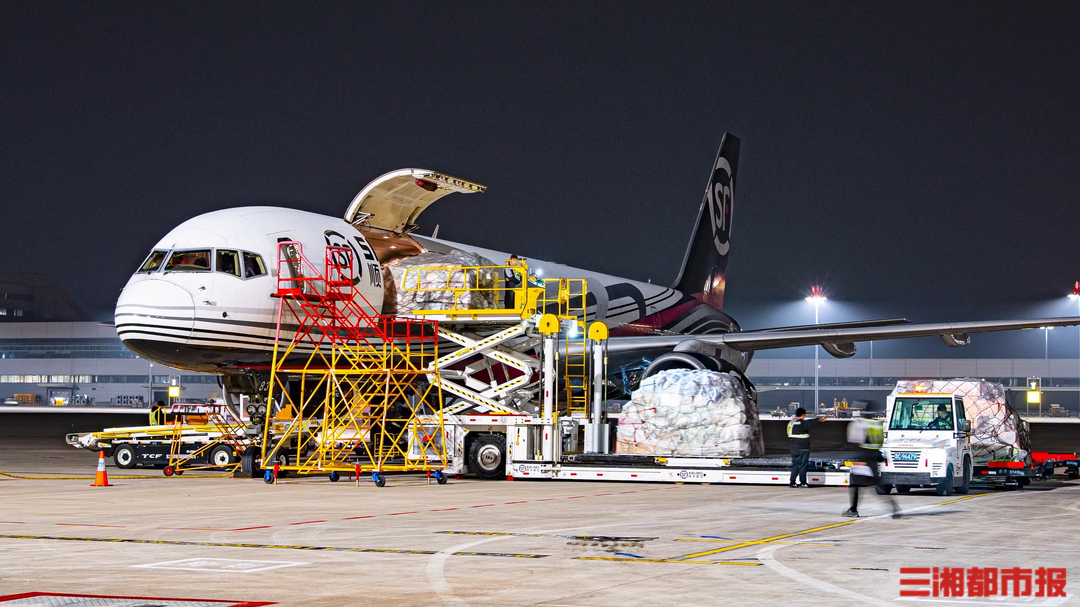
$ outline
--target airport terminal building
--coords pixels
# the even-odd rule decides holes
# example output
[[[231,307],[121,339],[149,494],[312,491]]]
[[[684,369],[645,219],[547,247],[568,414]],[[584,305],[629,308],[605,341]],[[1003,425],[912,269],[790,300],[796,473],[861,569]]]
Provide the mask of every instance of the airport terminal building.
[[[95,322],[0,322],[0,397],[7,406],[76,406],[142,408],[155,401],[167,401],[167,391],[171,378],[179,377],[182,399],[202,399],[221,394],[217,376],[184,372],[153,364],[139,358],[124,346],[112,326]]]

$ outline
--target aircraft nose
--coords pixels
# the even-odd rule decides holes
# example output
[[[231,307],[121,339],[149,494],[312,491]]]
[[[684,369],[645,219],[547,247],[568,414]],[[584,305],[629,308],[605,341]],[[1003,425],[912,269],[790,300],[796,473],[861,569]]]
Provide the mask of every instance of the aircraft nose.
[[[128,347],[144,358],[168,362],[161,359],[171,353],[175,354],[185,345],[190,337],[194,323],[194,309],[193,298],[187,290],[167,280],[149,278],[128,284],[122,291],[118,299],[114,315],[114,322],[118,335]]]

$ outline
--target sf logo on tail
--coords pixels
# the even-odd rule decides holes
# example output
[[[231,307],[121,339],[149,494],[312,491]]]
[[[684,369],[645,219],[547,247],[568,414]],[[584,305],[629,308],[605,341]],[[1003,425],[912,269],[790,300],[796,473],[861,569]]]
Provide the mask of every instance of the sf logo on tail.
[[[733,198],[733,185],[731,181],[731,168],[727,159],[721,156],[717,162],[712,179],[706,193],[707,204],[710,212],[713,238],[717,250],[720,255],[727,255],[729,245]]]

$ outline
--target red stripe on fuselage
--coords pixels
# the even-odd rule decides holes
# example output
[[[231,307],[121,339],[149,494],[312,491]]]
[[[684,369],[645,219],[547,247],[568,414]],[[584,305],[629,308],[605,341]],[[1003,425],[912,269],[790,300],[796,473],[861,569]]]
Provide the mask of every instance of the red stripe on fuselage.
[[[703,304],[695,299],[658,312],[635,321],[618,327],[611,330],[610,335],[615,336],[627,336],[650,335],[694,309]]]

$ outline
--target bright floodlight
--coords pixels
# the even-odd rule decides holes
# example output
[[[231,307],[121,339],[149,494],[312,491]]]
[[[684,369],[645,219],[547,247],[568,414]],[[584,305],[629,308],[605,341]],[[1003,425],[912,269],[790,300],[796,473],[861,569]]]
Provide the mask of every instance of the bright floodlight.
[[[822,288],[817,285],[812,286],[810,296],[806,297],[806,301],[810,302],[816,306],[824,302],[827,298],[824,296]],[[1080,289],[1080,283],[1078,283],[1078,289]]]

